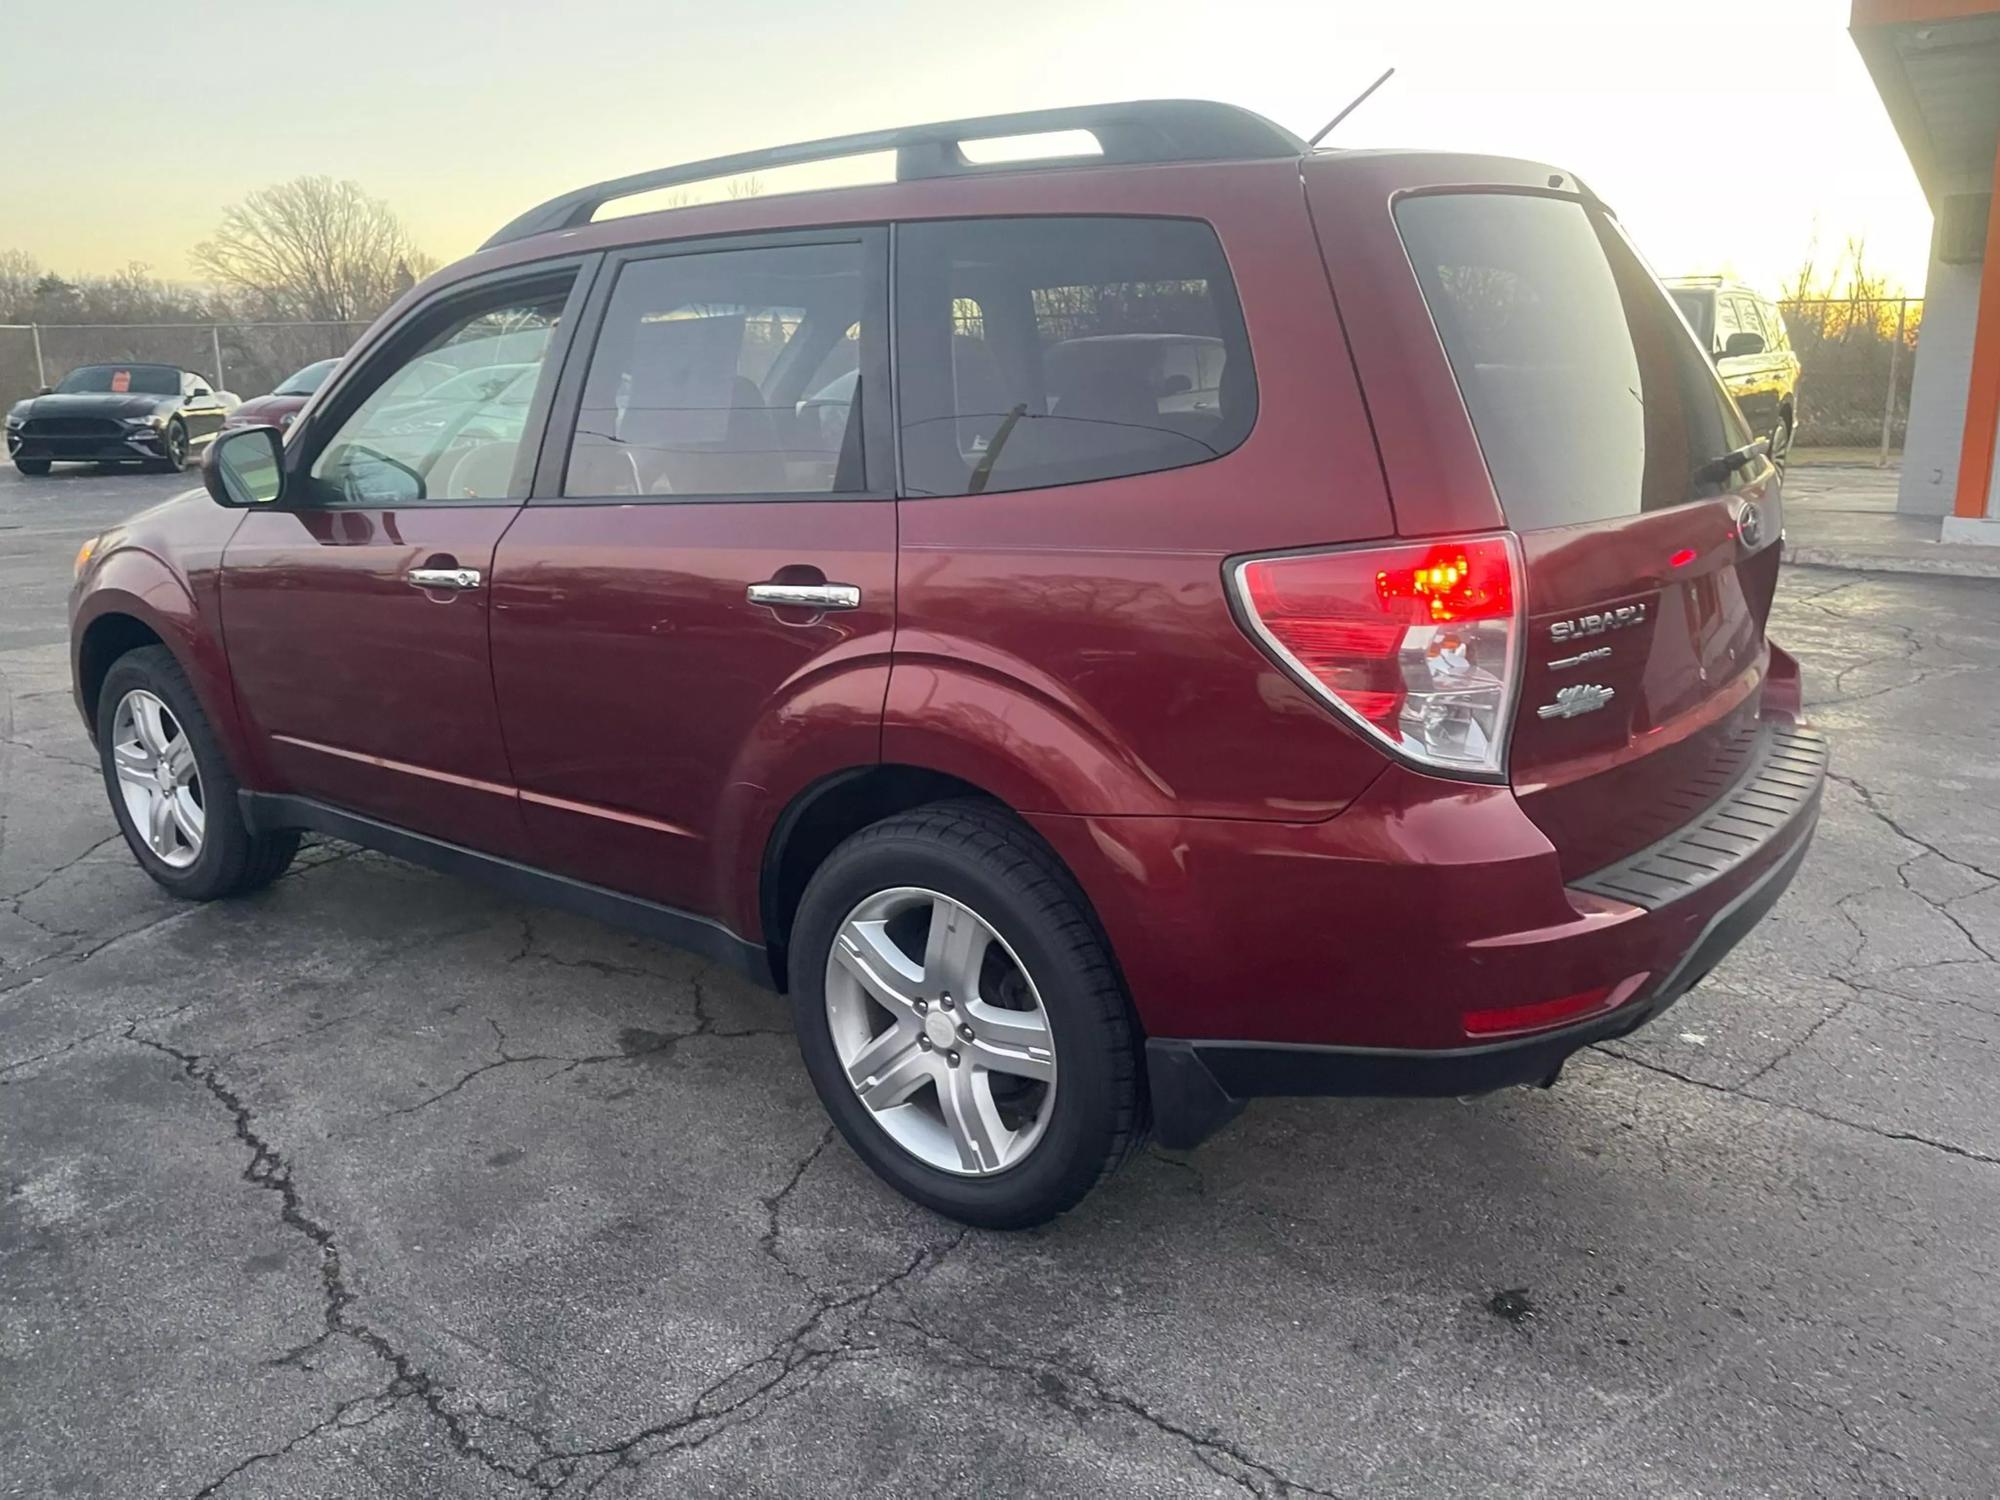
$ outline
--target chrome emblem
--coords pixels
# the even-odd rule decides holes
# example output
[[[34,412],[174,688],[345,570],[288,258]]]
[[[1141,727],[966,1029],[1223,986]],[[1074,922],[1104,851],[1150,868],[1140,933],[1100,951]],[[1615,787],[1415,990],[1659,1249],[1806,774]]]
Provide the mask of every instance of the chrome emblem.
[[[1613,700],[1616,692],[1612,687],[1596,684],[1575,684],[1559,689],[1555,702],[1537,707],[1538,718],[1546,719],[1569,719],[1600,709]]]
[[[1570,656],[1550,661],[1547,665],[1551,671],[1564,670],[1594,661],[1610,657],[1614,653],[1609,645],[1592,649]]]
[[[1747,500],[1740,503],[1736,515],[1736,526],[1738,535],[1745,549],[1754,550],[1760,546],[1763,539],[1763,520],[1761,509],[1756,503]]]
[[[1647,604],[1641,603],[1582,615],[1571,619],[1554,621],[1548,629],[1552,640],[1559,643],[1596,635],[1644,623],[1648,616]]]

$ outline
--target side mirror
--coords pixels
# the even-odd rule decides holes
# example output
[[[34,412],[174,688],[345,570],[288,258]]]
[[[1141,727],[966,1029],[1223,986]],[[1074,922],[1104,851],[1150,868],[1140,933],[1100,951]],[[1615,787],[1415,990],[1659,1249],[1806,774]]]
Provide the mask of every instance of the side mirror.
[[[45,384],[39,387],[37,391],[37,396],[45,396],[53,393],[53,387]]]
[[[1729,335],[1724,347],[1723,357],[1728,358],[1752,356],[1763,353],[1766,347],[1765,339],[1761,334],[1751,331],[1741,331]]]
[[[275,505],[283,493],[283,457],[281,433],[272,426],[251,426],[222,432],[210,443],[202,464],[203,482],[213,501],[230,509]]]

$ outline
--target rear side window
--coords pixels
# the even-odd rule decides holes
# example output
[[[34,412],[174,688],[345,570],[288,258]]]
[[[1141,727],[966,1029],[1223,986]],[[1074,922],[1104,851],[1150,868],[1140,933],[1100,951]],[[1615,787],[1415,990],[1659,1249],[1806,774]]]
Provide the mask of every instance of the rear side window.
[[[590,363],[565,476],[564,495],[571,497],[806,494],[861,490],[865,480],[860,432],[865,250],[859,241],[679,254],[632,262],[620,271]]]
[[[1572,200],[1502,193],[1411,196],[1396,207],[1397,224],[1467,407],[1510,526],[1538,530],[1650,511],[1723,492],[1748,474],[1745,463],[1729,459],[1751,441],[1748,430],[1669,297],[1614,227]]]
[[[1256,389],[1240,307],[1215,232],[1204,223],[1180,219],[1063,217],[921,222],[897,229],[897,335],[905,490],[912,495],[963,495],[1101,480],[1207,462],[1240,445],[1255,419]]]

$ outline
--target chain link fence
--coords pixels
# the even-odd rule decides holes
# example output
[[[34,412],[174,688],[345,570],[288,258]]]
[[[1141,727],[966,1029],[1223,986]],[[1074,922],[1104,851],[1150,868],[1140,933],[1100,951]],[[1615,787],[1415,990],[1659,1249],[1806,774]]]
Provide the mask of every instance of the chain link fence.
[[[291,372],[307,364],[344,353],[369,325],[357,322],[229,322],[169,324],[0,324],[0,408],[29,395],[80,365],[128,360],[172,364],[202,372],[220,388],[247,398],[268,393]],[[1802,364],[1796,443],[1807,446],[1875,449],[1883,461],[1902,450],[1908,415],[1911,378],[1923,320],[1923,298],[1792,299],[1780,303],[1791,342]],[[975,320],[977,311],[968,305],[962,316]]]
[[[1873,449],[1882,463],[1902,450],[1908,418],[1911,383],[1923,319],[1924,299],[1899,297],[1853,297],[1842,299],[1793,299],[1779,303],[1789,338],[1801,364],[1796,442],[1804,446]]]
[[[236,322],[165,324],[42,324],[0,325],[0,408],[33,394],[80,365],[125,361],[163,363],[197,371],[211,379],[217,388],[248,398],[265,394],[303,365],[343,354],[370,324],[355,322]]]

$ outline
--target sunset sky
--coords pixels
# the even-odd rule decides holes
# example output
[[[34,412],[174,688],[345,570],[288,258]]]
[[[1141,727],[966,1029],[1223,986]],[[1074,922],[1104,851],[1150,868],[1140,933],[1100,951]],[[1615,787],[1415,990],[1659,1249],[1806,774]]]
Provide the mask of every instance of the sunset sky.
[[[1133,97],[1209,97],[1245,105],[1308,135],[1386,65],[1400,73],[1333,138],[1338,144],[1443,146],[1536,156],[1574,169],[1612,203],[1662,274],[1730,269],[1775,292],[1817,239],[1822,264],[1865,235],[1870,262],[1912,291],[1921,289],[1931,216],[1846,31],[1847,0],[1592,0],[1588,3],[1487,0],[1197,0],[1012,0],[1004,8],[945,0],[579,0],[520,9],[473,0],[341,0],[305,7],[183,7],[166,24],[156,6],[100,0],[87,6],[9,6],[0,31],[0,136],[8,166],[0,242],[60,271],[103,272],[135,260],[176,279],[226,203],[261,185],[310,172],[353,179],[397,209],[429,251],[449,261],[530,203],[583,182],[685,159],[847,131],[992,112]]]

